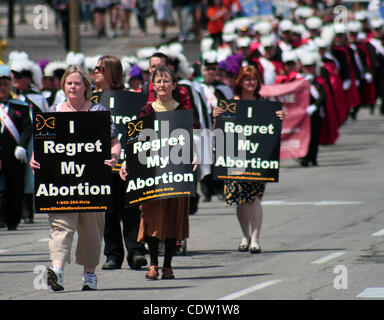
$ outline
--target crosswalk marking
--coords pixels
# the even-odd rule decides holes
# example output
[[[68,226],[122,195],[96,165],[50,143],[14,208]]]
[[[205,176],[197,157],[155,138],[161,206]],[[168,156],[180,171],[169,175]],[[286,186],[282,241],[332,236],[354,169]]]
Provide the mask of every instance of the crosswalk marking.
[[[361,298],[384,298],[384,288],[382,287],[371,287],[373,288],[368,288],[356,296],[356,297]]]
[[[278,283],[282,281],[284,281],[280,279],[274,279],[276,280],[272,280],[258,284],[248,288],[241,290],[225,296],[217,300],[232,300],[236,299],[253,292],[264,288]]]
[[[384,229],[383,229],[381,230],[380,230],[372,234],[372,236],[383,236],[384,234]]]
[[[327,262],[331,260],[339,257],[345,254],[345,251],[341,251],[343,252],[335,252],[328,255],[324,257],[319,259],[312,262],[312,264],[322,264]]]

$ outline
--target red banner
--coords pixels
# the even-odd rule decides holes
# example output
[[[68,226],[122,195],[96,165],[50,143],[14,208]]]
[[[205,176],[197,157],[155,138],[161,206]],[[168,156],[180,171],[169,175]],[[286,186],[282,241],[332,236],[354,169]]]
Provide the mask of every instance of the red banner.
[[[301,79],[286,84],[268,85],[263,85],[260,92],[261,96],[273,101],[278,101],[283,103],[283,107],[286,117],[283,122],[281,136],[280,159],[292,159],[304,157],[307,153],[310,139],[310,117],[306,112],[309,102],[310,97],[309,92],[309,86],[308,81]]]

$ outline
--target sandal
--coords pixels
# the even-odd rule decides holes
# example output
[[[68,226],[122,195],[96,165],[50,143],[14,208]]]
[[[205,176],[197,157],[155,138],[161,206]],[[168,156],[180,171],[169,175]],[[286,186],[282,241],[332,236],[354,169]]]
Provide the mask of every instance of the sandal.
[[[162,272],[162,279],[175,279],[175,277],[173,271],[171,267],[163,267]]]
[[[155,266],[153,265],[148,267],[148,271],[145,275],[146,280],[147,279],[154,280],[158,280],[159,274],[158,270],[158,266]]]
[[[246,244],[240,244],[238,248],[238,251],[241,252],[247,252],[249,248],[250,243],[250,239],[249,238]]]

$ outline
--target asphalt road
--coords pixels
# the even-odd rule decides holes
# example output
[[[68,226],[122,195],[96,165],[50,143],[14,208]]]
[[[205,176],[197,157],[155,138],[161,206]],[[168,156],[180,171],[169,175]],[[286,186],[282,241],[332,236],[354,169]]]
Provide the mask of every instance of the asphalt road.
[[[141,300],[214,300],[218,299],[239,300],[356,300],[384,298],[383,266],[384,224],[382,187],[383,175],[382,169],[384,121],[380,115],[372,115],[362,109],[356,122],[349,121],[342,126],[340,138],[335,145],[321,147],[318,167],[301,168],[294,160],[285,160],[281,162],[280,183],[269,184],[263,201],[264,217],[261,240],[262,254],[238,253],[237,248],[241,235],[234,208],[227,208],[215,198],[209,203],[200,203],[199,211],[190,218],[190,237],[187,242],[187,256],[178,255],[174,259],[175,280],[148,281],[144,278],[145,270],[133,271],[124,263],[122,270],[110,271],[97,270],[99,291],[82,293],[80,284],[82,268],[72,263],[65,267],[65,291],[55,293],[46,288],[42,271],[49,263],[47,240],[49,231],[45,215],[37,215],[33,225],[20,225],[19,231],[0,231],[0,300],[78,300],[116,299]]]
[[[241,234],[235,214],[235,208],[226,208],[223,203],[215,198],[209,203],[200,203],[199,211],[190,218],[190,236],[188,240],[186,256],[175,256],[174,261],[175,280],[148,281],[144,278],[145,270],[133,271],[124,263],[122,270],[110,271],[97,270],[99,291],[82,293],[80,284],[82,272],[81,266],[73,264],[67,265],[65,271],[65,291],[53,293],[45,286],[43,271],[49,264],[48,245],[49,229],[46,216],[38,215],[33,225],[20,225],[19,231],[7,231],[0,228],[0,300],[97,300],[101,299],[156,300],[214,300],[218,299],[239,300],[344,300],[384,299],[383,265],[384,229],[383,188],[384,118],[376,113],[372,115],[366,110],[361,110],[357,121],[349,121],[342,126],[340,138],[335,145],[321,147],[318,167],[301,168],[294,160],[281,161],[280,182],[276,184],[268,184],[263,202],[264,216],[261,238],[262,253],[255,255],[237,252]],[[33,59],[62,59],[65,54],[50,22],[45,34],[32,29],[30,24],[17,26],[17,38],[9,42],[6,54],[11,50],[26,50]],[[82,49],[85,54],[112,54],[120,57],[127,54],[133,54],[137,48],[161,43],[157,28],[152,26],[147,37],[140,37],[136,30],[130,38],[104,38],[100,41],[88,30],[82,37]],[[197,58],[199,44],[189,43],[185,45],[185,53],[189,59]],[[0,33],[4,34],[4,7],[0,5]],[[171,28],[168,40],[176,36],[177,30]]]

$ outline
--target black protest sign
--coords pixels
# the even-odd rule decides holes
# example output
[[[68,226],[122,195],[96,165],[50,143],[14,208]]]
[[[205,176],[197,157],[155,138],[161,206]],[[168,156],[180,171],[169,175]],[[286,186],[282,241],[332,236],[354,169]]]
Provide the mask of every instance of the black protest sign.
[[[118,173],[120,169],[121,165],[125,158],[125,144],[123,143],[124,139],[121,138],[125,136],[127,122],[128,123],[139,118],[140,109],[146,104],[146,97],[144,94],[140,93],[123,90],[108,90],[103,92],[97,92],[93,93],[92,100],[93,102],[97,102],[109,109],[117,130],[119,134],[118,138],[121,142],[122,148],[117,165],[113,169],[113,173]]]
[[[34,155],[35,160],[40,163],[40,169],[35,171],[35,205],[37,213],[103,212],[109,210],[111,203],[111,181],[112,177],[111,168],[106,165],[104,161],[111,158],[111,120],[109,111],[102,111],[98,112],[72,112],[34,113],[34,125],[33,129]]]
[[[277,116],[275,112],[282,109],[282,104],[278,102],[246,100],[231,100],[227,101],[220,101],[219,106],[226,111],[216,120],[216,130],[214,131],[215,141],[215,161],[213,175],[214,179],[221,180],[233,180],[255,182],[259,181],[278,182],[279,176],[280,139],[281,127],[281,121]]]
[[[192,162],[193,154],[192,110],[176,110],[178,111],[163,112],[152,114],[127,124],[126,161],[128,174],[126,180],[126,199],[125,203],[127,206],[139,204],[146,201],[160,199],[183,197],[190,197],[195,195],[195,186]]]

